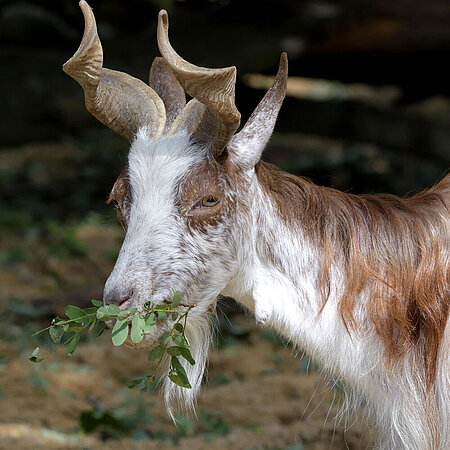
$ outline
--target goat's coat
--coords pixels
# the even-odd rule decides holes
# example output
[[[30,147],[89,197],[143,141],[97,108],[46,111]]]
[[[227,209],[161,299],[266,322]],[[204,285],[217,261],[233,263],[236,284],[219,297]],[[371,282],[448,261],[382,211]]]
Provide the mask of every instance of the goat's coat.
[[[272,132],[287,88],[287,57],[283,53],[275,81],[241,131],[234,135],[241,117],[234,104],[235,68],[209,69],[194,66],[177,55],[168,41],[168,13],[160,12],[157,39],[163,58],[154,59],[148,85],[126,74],[102,68],[102,50],[92,11],[84,0],[80,2],[85,18],[85,32],[79,49],[63,68],[84,87],[87,108],[101,121],[132,142],[127,167],[118,178],[110,195],[126,234],[116,265],[105,285],[104,303],[116,303],[123,309],[141,306],[150,299],[157,303],[169,297],[173,289],[182,291],[184,304],[195,304],[189,315],[187,331],[196,365],[186,367],[193,389],[188,391],[167,381],[164,395],[170,412],[179,399],[184,406],[192,405],[201,385],[211,334],[208,313],[215,305],[218,294],[230,295],[255,313],[257,322],[273,327],[321,362],[326,371],[345,380],[355,397],[363,399],[380,427],[380,449],[437,450],[450,449],[450,327],[449,323],[450,239],[450,175],[427,191],[405,200],[390,195],[356,196],[321,187],[260,161],[261,154]],[[170,319],[158,322],[152,332],[145,335],[142,345],[152,346],[171,325]],[[187,105],[184,90],[194,97]]]
[[[286,174],[260,161],[256,167],[255,195],[251,210],[254,225],[241,240],[248,244],[242,247],[243,269],[223,293],[232,296],[254,311],[257,321],[271,326],[316,358],[332,374],[345,380],[357,396],[365,400],[385,434],[383,448],[427,449],[450,448],[450,373],[449,356],[450,328],[448,324],[449,292],[449,250],[450,222],[449,209],[450,175],[432,189],[408,199],[384,195],[372,196],[355,196],[316,186],[306,180]]]

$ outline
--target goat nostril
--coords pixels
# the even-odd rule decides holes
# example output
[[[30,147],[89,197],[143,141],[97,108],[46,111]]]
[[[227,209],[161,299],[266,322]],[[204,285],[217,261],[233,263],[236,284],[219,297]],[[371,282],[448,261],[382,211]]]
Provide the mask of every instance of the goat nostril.
[[[126,298],[121,299],[118,304],[118,307],[121,309],[125,309],[122,307],[126,306],[126,305],[131,299],[130,297],[126,297]]]
[[[120,293],[118,290],[110,290],[104,297],[104,301],[105,305],[113,304],[118,306],[121,310],[125,310],[131,308],[131,300],[133,297],[134,291],[132,290],[125,292]]]

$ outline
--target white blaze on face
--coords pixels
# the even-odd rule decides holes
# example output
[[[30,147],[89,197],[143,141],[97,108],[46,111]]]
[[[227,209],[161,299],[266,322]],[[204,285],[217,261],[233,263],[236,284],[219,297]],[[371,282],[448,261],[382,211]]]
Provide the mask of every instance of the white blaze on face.
[[[205,157],[189,143],[189,136],[180,134],[157,141],[152,141],[147,138],[144,133],[139,133],[131,147],[129,157],[129,177],[131,186],[133,202],[129,226],[140,228],[144,220],[146,229],[159,229],[170,222],[176,212],[174,192],[177,184],[193,164],[201,162]]]
[[[156,293],[160,298],[151,298],[155,292],[154,282],[156,277],[164,285],[164,278],[176,273],[178,266],[182,267],[180,252],[180,237],[186,233],[186,226],[178,216],[176,205],[177,185],[193,165],[202,161],[204,157],[196,148],[192,148],[187,135],[181,134],[157,141],[150,140],[142,130],[137,136],[131,147],[129,156],[128,175],[131,197],[127,233],[114,269],[105,285],[105,295],[114,291],[119,296],[125,296],[133,290],[132,306],[140,307],[148,300],[161,301],[168,296],[173,288],[178,290],[179,286],[165,286],[164,290]]]

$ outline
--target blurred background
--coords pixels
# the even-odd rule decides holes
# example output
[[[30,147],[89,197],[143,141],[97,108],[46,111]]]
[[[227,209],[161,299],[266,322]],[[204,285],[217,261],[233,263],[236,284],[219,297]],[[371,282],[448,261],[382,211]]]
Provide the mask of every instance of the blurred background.
[[[84,24],[76,0],[0,0],[0,294],[0,448],[112,448],[264,449],[268,450],[363,449],[371,445],[371,431],[357,416],[340,421],[339,412],[343,399],[340,383],[322,379],[315,365],[270,330],[257,329],[252,318],[241,311],[230,299],[220,302],[216,343],[196,418],[180,416],[178,429],[168,421],[159,393],[141,393],[126,389],[124,381],[149,371],[145,353],[112,347],[108,336],[99,341],[84,341],[71,359],[59,353],[41,365],[30,364],[27,358],[36,345],[51,348],[47,336],[30,337],[68,304],[87,306],[91,298],[101,298],[103,284],[114,264],[123,236],[112,209],[105,204],[111,186],[126,161],[128,143],[105,128],[85,111],[82,89],[60,69],[79,46]],[[160,8],[169,10],[171,43],[185,59],[209,67],[238,66],[236,102],[244,121],[251,113],[276,73],[280,51],[288,51],[290,68],[289,91],[264,158],[290,171],[311,178],[317,183],[356,193],[388,192],[404,196],[414,193],[442,178],[450,164],[450,99],[449,95],[450,3],[446,0],[246,0],[107,0],[91,0],[104,50],[104,67],[125,71],[146,81],[151,61],[156,54],[156,17]]]

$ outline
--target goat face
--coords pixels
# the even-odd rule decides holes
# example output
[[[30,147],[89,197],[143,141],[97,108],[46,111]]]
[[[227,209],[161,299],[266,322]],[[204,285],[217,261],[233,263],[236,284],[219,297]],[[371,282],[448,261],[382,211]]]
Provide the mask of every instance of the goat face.
[[[196,305],[191,311],[190,316],[203,315],[213,308],[216,298],[235,273],[235,256],[234,245],[238,220],[236,216],[236,183],[231,174],[229,158],[222,162],[210,157],[208,152],[192,143],[188,134],[181,133],[153,142],[143,131],[131,146],[128,167],[117,180],[111,193],[111,200],[116,204],[120,221],[126,230],[126,235],[115,267],[105,285],[104,303],[116,303],[123,309],[135,307],[141,310],[145,302],[151,300],[157,303],[172,297],[174,289],[182,292],[184,305]],[[159,323],[140,345],[151,345],[170,325],[170,320]]]

